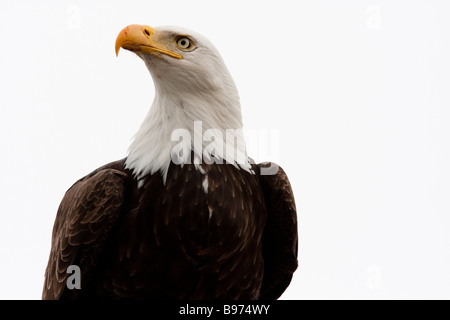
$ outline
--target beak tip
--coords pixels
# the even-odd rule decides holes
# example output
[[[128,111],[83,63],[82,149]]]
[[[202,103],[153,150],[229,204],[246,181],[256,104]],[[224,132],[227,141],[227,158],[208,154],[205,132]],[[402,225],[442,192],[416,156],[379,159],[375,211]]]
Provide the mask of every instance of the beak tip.
[[[119,55],[119,52],[121,47],[119,46],[117,47],[116,48],[116,57],[120,56]]]
[[[119,53],[120,49],[120,45],[118,48],[116,45],[115,52],[117,58]]]

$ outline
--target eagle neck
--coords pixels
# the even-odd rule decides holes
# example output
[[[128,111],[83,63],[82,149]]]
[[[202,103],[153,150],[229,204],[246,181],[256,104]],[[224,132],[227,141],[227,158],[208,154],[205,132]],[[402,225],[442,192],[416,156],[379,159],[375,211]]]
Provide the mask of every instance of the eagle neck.
[[[190,163],[201,164],[203,160],[211,162],[211,152],[219,159],[223,159],[250,171],[251,166],[248,162],[242,128],[242,119],[238,94],[236,88],[228,89],[232,94],[225,94],[223,88],[206,92],[197,91],[193,92],[182,90],[174,90],[168,86],[155,85],[155,97],[152,105],[144,121],[134,137],[129,149],[126,165],[139,178],[160,171],[165,182],[170,163],[174,160],[173,151],[181,148],[194,152],[194,159],[190,156],[192,152],[182,152],[189,157],[176,158],[176,164],[182,164]],[[232,145],[226,138],[230,132],[238,136],[237,143],[234,138]]]

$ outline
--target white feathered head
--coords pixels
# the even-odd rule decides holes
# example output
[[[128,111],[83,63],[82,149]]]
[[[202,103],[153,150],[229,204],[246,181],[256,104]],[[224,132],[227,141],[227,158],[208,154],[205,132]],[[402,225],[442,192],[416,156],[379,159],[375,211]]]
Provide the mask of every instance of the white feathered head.
[[[179,27],[167,26],[155,28],[143,25],[130,25],[120,32],[116,41],[116,55],[122,47],[137,54],[145,63],[152,76],[155,87],[155,96],[152,107],[130,146],[126,167],[132,168],[136,175],[143,176],[160,170],[165,178],[171,158],[171,153],[178,141],[173,141],[173,132],[182,129],[188,130],[192,138],[188,146],[200,158],[208,157],[210,151],[214,149],[214,157],[229,160],[232,153],[232,159],[245,159],[244,163],[231,162],[246,170],[250,170],[245,149],[245,143],[233,143],[232,147],[226,139],[226,130],[242,130],[242,119],[238,91],[228,69],[218,51],[210,41],[198,33]],[[222,141],[203,139],[208,130],[214,130],[222,136]],[[194,132],[194,123],[201,122],[201,132]],[[200,147],[193,141],[201,139]]]

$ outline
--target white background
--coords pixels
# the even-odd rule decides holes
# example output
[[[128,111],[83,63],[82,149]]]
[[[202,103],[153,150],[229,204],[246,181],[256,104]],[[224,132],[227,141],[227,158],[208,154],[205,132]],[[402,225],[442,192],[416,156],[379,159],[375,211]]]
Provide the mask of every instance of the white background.
[[[131,53],[122,51],[117,59],[114,53],[115,37],[128,24],[179,25],[204,33],[217,46],[235,79],[240,92],[245,127],[256,131],[259,139],[248,143],[257,161],[276,160],[289,175],[296,197],[299,220],[299,268],[282,299],[391,299],[450,298],[450,165],[450,62],[450,4],[446,1],[318,1],[154,1],[1,1],[0,8],[0,147],[1,152],[0,299],[39,299],[50,247],[51,232],[57,208],[66,190],[78,179],[101,165],[125,156],[130,141],[150,107],[153,97],[153,82],[142,61]],[[278,137],[278,144],[267,144],[265,137]]]

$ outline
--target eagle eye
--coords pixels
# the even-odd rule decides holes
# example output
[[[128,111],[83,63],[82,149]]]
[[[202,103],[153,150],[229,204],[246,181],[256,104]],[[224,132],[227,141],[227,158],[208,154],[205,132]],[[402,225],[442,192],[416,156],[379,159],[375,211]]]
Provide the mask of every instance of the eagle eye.
[[[179,48],[183,50],[188,50],[192,49],[194,45],[193,44],[192,40],[189,39],[189,38],[182,36],[183,37],[179,37],[176,41],[176,43]]]

